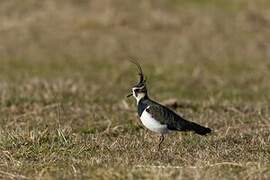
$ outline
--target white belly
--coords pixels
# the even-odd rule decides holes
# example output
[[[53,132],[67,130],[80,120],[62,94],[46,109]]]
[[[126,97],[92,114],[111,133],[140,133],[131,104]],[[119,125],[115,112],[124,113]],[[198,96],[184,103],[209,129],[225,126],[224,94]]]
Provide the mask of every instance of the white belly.
[[[168,127],[167,129],[167,125],[164,125],[160,123],[160,122],[156,120],[145,110],[144,110],[140,118],[142,122],[143,125],[150,130],[155,132],[164,134],[169,132]]]

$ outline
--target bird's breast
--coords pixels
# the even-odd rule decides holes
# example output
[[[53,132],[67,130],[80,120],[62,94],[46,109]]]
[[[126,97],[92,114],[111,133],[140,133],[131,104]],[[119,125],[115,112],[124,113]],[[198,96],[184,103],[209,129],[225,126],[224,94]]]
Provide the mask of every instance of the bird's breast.
[[[162,124],[157,120],[154,118],[153,117],[151,114],[146,111],[147,107],[142,113],[140,117],[141,120],[143,125],[150,130],[157,133],[161,133],[164,134],[169,132],[168,127],[167,129],[167,125],[163,124]]]

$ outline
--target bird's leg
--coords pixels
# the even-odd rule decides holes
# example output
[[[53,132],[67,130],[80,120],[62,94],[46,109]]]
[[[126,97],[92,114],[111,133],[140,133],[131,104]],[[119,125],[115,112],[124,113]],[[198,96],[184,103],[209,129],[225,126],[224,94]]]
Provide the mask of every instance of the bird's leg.
[[[164,140],[164,135],[162,133],[159,140],[158,151],[160,150],[160,147],[162,143]]]

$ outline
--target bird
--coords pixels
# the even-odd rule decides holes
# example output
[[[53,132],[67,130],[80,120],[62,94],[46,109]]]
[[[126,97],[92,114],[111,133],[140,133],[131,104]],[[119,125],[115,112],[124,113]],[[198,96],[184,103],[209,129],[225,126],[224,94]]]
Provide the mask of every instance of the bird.
[[[134,60],[129,60],[137,66],[139,78],[139,82],[131,88],[132,91],[127,97],[133,96],[136,100],[137,104],[137,109],[138,115],[143,125],[148,129],[156,133],[160,134],[159,142],[158,147],[158,152],[165,138],[165,134],[175,131],[191,131],[195,133],[203,136],[208,134],[212,132],[212,129],[203,126],[191,121],[185,119],[175,112],[169,108],[151,99],[148,95],[146,84],[146,79],[144,75],[143,71],[138,61]]]

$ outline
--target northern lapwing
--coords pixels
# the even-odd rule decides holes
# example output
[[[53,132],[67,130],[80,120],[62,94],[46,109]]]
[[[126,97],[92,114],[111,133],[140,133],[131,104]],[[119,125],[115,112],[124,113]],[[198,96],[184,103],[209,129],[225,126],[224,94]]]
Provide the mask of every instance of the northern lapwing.
[[[157,133],[161,134],[159,141],[158,150],[159,150],[161,145],[164,140],[164,134],[174,131],[192,131],[200,135],[205,135],[211,133],[211,129],[187,120],[183,118],[179,115],[170,109],[150,99],[147,92],[146,81],[140,64],[136,61],[130,60],[137,66],[140,78],[139,83],[132,87],[132,93],[126,97],[134,96],[137,102],[138,114],[143,125],[150,130]]]

